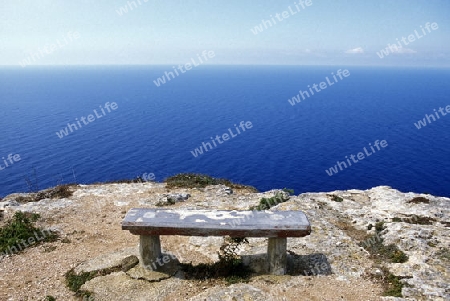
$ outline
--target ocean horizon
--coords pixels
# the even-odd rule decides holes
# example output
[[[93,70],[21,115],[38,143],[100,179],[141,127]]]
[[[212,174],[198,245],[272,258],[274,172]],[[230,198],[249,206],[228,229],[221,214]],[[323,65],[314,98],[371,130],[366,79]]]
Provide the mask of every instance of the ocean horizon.
[[[281,187],[293,189],[297,193],[370,188],[384,184],[400,190],[450,197],[450,165],[444,160],[450,156],[448,145],[450,122],[449,78],[450,69],[438,68],[365,67],[349,66],[273,66],[201,65],[182,72],[169,65],[149,66],[53,66],[0,67],[0,93],[2,137],[0,151],[0,196],[72,183],[85,184],[143,177],[153,174],[156,182],[179,173],[201,173],[256,187],[260,192]]]

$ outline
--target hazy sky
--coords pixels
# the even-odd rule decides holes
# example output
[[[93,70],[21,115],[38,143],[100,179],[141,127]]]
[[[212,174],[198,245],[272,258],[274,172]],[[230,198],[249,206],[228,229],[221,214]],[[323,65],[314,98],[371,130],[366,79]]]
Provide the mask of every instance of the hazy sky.
[[[32,65],[95,64],[163,64],[186,63],[204,50],[213,50],[216,56],[207,62],[213,64],[267,64],[360,65],[450,66],[450,0],[390,0],[311,0],[311,5],[302,7],[298,0],[164,0],[158,1],[146,0],[0,0],[0,65],[17,65],[28,56]],[[377,52],[399,41],[402,48],[389,50],[388,57],[380,58]],[[402,37],[408,38],[416,30],[420,36],[407,45],[401,42]],[[261,24],[262,20],[266,20],[267,28],[255,35],[251,30]],[[437,23],[438,29],[424,29],[427,23]],[[40,52],[40,57],[30,55]],[[428,33],[423,34],[421,27]],[[271,15],[276,22],[271,21]]]

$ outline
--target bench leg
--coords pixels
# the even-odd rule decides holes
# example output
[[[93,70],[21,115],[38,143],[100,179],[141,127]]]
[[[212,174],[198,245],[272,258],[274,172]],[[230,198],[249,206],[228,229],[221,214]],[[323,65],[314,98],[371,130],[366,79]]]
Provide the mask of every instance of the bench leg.
[[[268,247],[268,255],[269,269],[269,273],[275,275],[283,275],[286,273],[287,263],[287,257],[286,253],[287,249],[287,238],[269,238]]]
[[[140,244],[139,248],[140,256],[140,261],[142,266],[148,269],[153,269],[154,266],[157,266],[156,262],[161,256],[161,248],[160,239],[159,235],[151,236],[144,235],[140,235]]]

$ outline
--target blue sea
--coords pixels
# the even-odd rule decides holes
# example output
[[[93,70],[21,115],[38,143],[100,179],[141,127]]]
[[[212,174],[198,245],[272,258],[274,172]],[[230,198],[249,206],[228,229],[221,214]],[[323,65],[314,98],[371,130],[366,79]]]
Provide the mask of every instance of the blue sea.
[[[38,67],[1,67],[0,72],[0,158],[7,160],[9,154],[21,156],[19,161],[0,161],[0,196],[74,182],[83,184],[133,178],[152,173],[158,182],[178,173],[195,172],[254,186],[261,191],[284,187],[294,189],[296,193],[369,188],[380,185],[387,185],[405,192],[409,191],[450,197],[450,116],[441,115],[418,129],[414,124],[450,104],[450,69],[387,68],[336,66],[309,67],[305,66],[208,66],[204,65],[185,72],[158,87],[153,82],[174,68],[170,66]],[[335,83],[292,106],[288,100],[317,83],[326,82],[326,76]],[[364,147],[372,154],[351,165],[345,159],[364,151]],[[56,133],[79,121],[82,126],[60,139]],[[215,145],[210,139],[231,132],[236,136]],[[339,162],[347,162],[347,166],[330,176],[326,171]],[[339,69],[348,69],[350,75],[336,82],[332,79]],[[196,157],[191,152],[207,143],[212,145]],[[236,133],[241,121],[251,123],[252,127]],[[374,146],[376,141],[386,140],[387,146],[378,150]],[[92,123],[82,124],[80,119],[89,115],[93,115]],[[116,110],[106,109],[105,103],[116,103]]]

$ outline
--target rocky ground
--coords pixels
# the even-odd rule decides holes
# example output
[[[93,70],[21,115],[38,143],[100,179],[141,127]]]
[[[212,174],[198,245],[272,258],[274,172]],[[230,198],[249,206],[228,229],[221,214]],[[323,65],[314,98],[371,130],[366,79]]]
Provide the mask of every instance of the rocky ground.
[[[17,203],[27,195],[13,194],[0,201],[0,210],[4,208],[3,221],[11,217],[16,210],[36,212],[40,214],[39,226],[59,232],[60,238],[54,242],[42,243],[17,254],[2,256],[0,260],[0,300],[45,300],[46,296],[52,296],[57,300],[80,300],[66,285],[65,273],[72,269],[77,275],[92,271],[102,271],[102,275],[85,283],[81,290],[93,292],[89,300],[192,300],[431,300],[450,300],[450,199],[402,192],[383,186],[364,191],[356,190],[300,194],[269,210],[303,210],[312,224],[312,235],[302,238],[288,238],[289,276],[271,276],[264,272],[264,267],[267,239],[261,238],[252,239],[239,250],[244,262],[255,270],[255,274],[245,283],[228,284],[224,279],[187,280],[176,264],[163,273],[143,273],[137,266],[124,269],[124,258],[132,263],[137,253],[138,237],[121,230],[121,221],[129,209],[135,207],[154,207],[159,203],[168,208],[245,210],[259,204],[261,197],[272,197],[277,191],[254,193],[247,190],[232,190],[222,185],[210,186],[203,189],[166,189],[165,183],[149,183],[81,185],[71,187],[74,195],[60,199],[43,199],[37,202]],[[196,264],[218,261],[217,253],[223,241],[222,237],[201,237],[161,236],[163,251],[175,255],[180,262]],[[401,298],[383,296],[388,284],[402,283]],[[395,246],[392,259],[372,252],[374,246]],[[396,259],[407,257],[406,263],[395,263]]]

